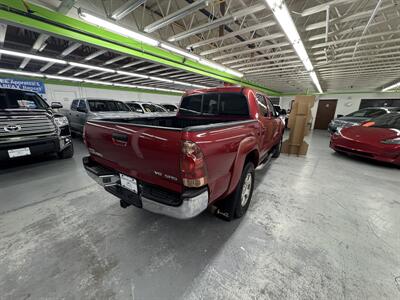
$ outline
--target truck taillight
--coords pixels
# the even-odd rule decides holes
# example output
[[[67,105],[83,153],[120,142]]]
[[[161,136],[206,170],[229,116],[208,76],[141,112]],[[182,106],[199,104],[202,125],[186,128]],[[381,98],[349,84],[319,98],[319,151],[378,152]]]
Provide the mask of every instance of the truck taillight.
[[[207,172],[203,154],[201,150],[196,143],[189,141],[185,141],[182,143],[181,166],[180,164],[182,176],[183,185],[187,187],[199,187],[203,186],[207,184]]]

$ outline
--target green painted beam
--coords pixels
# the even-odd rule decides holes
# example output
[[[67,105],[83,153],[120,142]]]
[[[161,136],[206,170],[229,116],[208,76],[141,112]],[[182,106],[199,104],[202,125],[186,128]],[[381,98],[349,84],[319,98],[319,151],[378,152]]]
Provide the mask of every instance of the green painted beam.
[[[40,6],[29,4],[30,12],[27,12],[25,6],[21,4],[23,0],[0,0],[0,20],[7,23],[51,34],[60,37],[73,40],[107,49],[169,66],[175,68],[191,72],[216,79],[228,83],[254,88],[270,95],[280,95],[280,92],[275,91],[258,84],[241,79],[225,72],[219,71],[199,63],[157,47],[150,46],[126,37],[84,22],[44,8]]]
[[[113,90],[133,92],[152,94],[156,94],[176,96],[182,97],[182,93],[177,93],[162,91],[151,90],[136,88],[131,88],[114,86],[110,86],[98,84],[79,82],[72,82],[55,79],[46,79],[39,77],[27,76],[23,76],[8,74],[0,74],[0,78],[11,78],[29,80],[38,80],[43,82],[46,84],[52,84],[68,86],[79,87],[93,88],[98,89]]]

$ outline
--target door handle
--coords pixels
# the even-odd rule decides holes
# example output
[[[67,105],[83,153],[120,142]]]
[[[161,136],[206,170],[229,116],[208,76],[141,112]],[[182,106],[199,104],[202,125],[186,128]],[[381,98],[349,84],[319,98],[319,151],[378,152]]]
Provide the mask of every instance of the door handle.
[[[128,141],[128,136],[127,134],[119,133],[113,133],[112,135],[112,139],[114,143],[119,145],[126,146],[126,145]]]

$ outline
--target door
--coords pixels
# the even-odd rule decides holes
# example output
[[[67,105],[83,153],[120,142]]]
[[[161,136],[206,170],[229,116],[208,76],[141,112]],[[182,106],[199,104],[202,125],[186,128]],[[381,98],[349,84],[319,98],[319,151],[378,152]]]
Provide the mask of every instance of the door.
[[[88,108],[85,100],[80,100],[78,105],[76,113],[77,119],[77,131],[81,133],[83,133],[83,128],[87,120]]]
[[[70,109],[66,114],[69,121],[70,126],[71,130],[77,131],[78,130],[77,117],[77,108],[79,101],[79,99],[76,99],[72,101]]]
[[[321,129],[326,130],[331,120],[333,120],[335,115],[337,100],[320,100],[318,106],[314,129]]]
[[[259,120],[261,124],[261,131],[260,135],[261,141],[261,159],[263,159],[273,145],[273,133],[274,121],[270,111],[266,100],[264,96],[260,94],[257,94],[256,97],[259,108],[260,113]]]

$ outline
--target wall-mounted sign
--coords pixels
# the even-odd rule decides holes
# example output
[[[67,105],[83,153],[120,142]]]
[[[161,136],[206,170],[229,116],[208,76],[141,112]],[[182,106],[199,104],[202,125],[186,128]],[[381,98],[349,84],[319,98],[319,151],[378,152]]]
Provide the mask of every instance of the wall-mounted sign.
[[[0,78],[0,88],[6,88],[19,89],[32,91],[41,94],[45,94],[45,86],[43,82],[42,81],[34,80],[25,80],[6,78]]]

